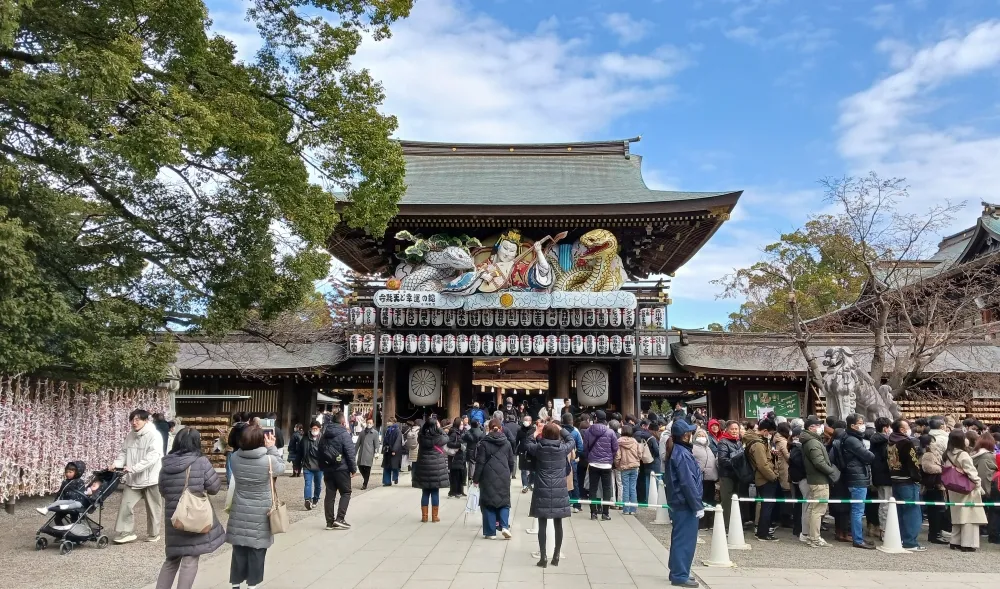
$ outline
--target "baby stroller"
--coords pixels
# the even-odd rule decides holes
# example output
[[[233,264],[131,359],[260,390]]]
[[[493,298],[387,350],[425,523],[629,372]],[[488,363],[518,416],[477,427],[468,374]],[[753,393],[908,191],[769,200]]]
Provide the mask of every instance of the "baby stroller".
[[[106,548],[109,543],[109,537],[103,533],[104,528],[101,523],[104,502],[118,487],[124,472],[112,470],[95,471],[90,481],[100,480],[102,484],[92,497],[90,506],[80,509],[54,512],[44,525],[36,532],[35,549],[40,550],[47,548],[49,541],[45,536],[51,536],[59,546],[59,554],[66,555],[77,546],[89,541],[96,542],[97,548]],[[96,511],[98,515],[97,522],[89,516]]]

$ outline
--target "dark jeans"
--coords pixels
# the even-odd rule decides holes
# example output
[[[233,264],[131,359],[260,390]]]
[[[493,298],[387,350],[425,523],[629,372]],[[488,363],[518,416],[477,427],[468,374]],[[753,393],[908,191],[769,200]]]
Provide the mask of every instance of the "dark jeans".
[[[576,474],[576,486],[579,490],[579,495],[581,499],[587,499],[590,497],[589,492],[589,488],[584,484],[588,471],[589,464],[586,457],[581,457],[577,465]]]
[[[576,482],[578,479],[578,464],[575,462],[571,462],[571,467],[574,485],[573,489],[569,491],[570,499],[580,499],[580,486]],[[574,504],[574,507],[579,507],[579,504]]]
[[[703,481],[703,486],[702,503],[709,505],[714,506],[715,502],[715,493],[716,481]],[[699,527],[705,529],[712,529],[714,524],[714,512],[709,507],[705,507],[705,516],[699,522]],[[666,503],[665,499],[663,502]]]
[[[324,512],[327,524],[331,524],[335,521],[344,521],[346,516],[350,501],[352,492],[351,481],[351,473],[346,470],[340,470],[338,471],[331,471],[324,473],[324,479],[327,488],[324,500]],[[340,500],[336,507],[336,515],[334,515],[335,509],[336,496],[339,491],[340,495]]]
[[[611,469],[602,469],[591,466],[589,470],[590,487],[589,488],[591,500],[597,497],[599,486],[601,489],[601,501],[614,502],[614,496],[612,486],[612,478],[613,474]],[[610,508],[608,505],[600,506],[603,515],[609,515]],[[591,514],[597,514],[599,506],[591,505]]]
[[[920,506],[898,503],[897,508],[897,514],[902,544],[903,548],[913,548],[919,546],[918,538],[922,522]],[[914,483],[894,483],[892,487],[893,497],[898,501],[919,501],[919,486]],[[885,525],[883,522],[883,530]]]
[[[760,504],[760,511],[756,531],[757,538],[763,538],[769,536],[775,507],[776,503],[764,502]],[[779,485],[778,481],[774,481],[757,487],[757,496],[763,498],[776,498]]]
[[[358,465],[358,469],[362,476],[363,486],[367,487],[369,480],[371,472],[371,466]]]
[[[509,528],[509,523],[510,507],[506,506],[498,508],[494,508],[480,505],[483,519],[483,536],[492,537],[496,536],[497,528],[504,529]]]
[[[637,503],[644,504],[648,503],[650,474],[652,471],[652,464],[640,464],[636,489]]]
[[[463,493],[463,488],[465,475],[463,469],[453,469],[449,471],[450,483],[449,496],[461,496]]]
[[[254,586],[262,583],[265,563],[266,548],[257,549],[244,546],[234,545],[232,550],[230,580],[231,586],[237,586],[245,581],[248,586]]]
[[[553,552],[549,555],[546,554],[547,522],[547,518],[538,518],[538,539],[541,556],[544,560],[548,556],[555,557],[559,556],[563,539],[563,532],[562,519],[553,519],[555,542]]]
[[[925,507],[929,527],[928,530],[928,540],[941,540],[941,532],[945,530],[945,519],[947,508],[942,506],[937,506],[929,505]],[[932,488],[928,488],[924,490],[923,497],[924,501],[945,501],[945,494],[943,490]]]
[[[422,507],[427,507],[429,502],[434,507],[439,507],[439,489],[422,489],[421,504]]]

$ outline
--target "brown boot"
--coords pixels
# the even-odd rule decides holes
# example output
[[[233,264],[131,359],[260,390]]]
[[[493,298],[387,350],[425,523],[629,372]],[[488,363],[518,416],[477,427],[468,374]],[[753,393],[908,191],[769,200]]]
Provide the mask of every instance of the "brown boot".
[[[436,523],[440,522],[439,515],[439,507],[437,506],[432,506],[432,523]]]
[[[426,506],[421,506],[421,511],[422,515],[421,522],[425,524],[428,520],[428,507]]]

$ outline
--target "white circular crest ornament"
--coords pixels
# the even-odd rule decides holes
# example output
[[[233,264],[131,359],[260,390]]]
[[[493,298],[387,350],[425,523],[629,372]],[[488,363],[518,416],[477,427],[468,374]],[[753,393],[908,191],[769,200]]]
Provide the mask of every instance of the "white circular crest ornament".
[[[442,381],[440,368],[430,364],[421,364],[411,367],[409,377],[409,400],[411,404],[418,406],[432,406],[438,404],[441,394]]]
[[[610,377],[609,371],[606,366],[599,364],[584,364],[576,368],[577,398],[579,405],[587,407],[604,405],[608,402]]]

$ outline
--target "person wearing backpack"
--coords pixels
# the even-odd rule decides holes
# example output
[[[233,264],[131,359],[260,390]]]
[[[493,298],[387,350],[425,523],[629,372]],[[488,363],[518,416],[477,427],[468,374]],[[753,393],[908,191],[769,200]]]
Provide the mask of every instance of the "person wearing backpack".
[[[920,500],[919,485],[923,479],[915,446],[910,435],[911,431],[908,421],[900,419],[892,422],[886,451],[890,478],[892,482],[892,496],[903,502]],[[897,506],[898,518],[902,547],[912,552],[922,552],[927,549],[919,545],[918,538],[923,520],[920,506],[902,503]]]
[[[948,501],[956,504],[982,502],[983,484],[969,452],[968,441],[964,432],[956,428],[948,434],[947,450],[944,456],[944,464],[942,474],[942,482],[947,490]],[[982,506],[969,507],[955,505],[950,507],[951,519],[953,528],[950,543],[950,549],[965,552],[975,552],[980,546],[980,526],[989,523]],[[948,472],[949,469],[954,469],[966,483],[971,483],[969,492],[963,492],[954,487]]]
[[[748,431],[743,435],[744,453],[754,472],[754,481],[757,491],[757,496],[764,499],[773,499],[777,497],[779,485],[779,479],[772,462],[772,455],[769,444],[769,440],[776,428],[774,422],[769,419],[763,419],[757,425],[757,431]],[[775,502],[762,502],[760,508],[756,531],[757,540],[771,542],[778,541],[771,532],[774,512]]]
[[[326,427],[321,438],[318,451],[320,467],[323,471],[326,493],[324,500],[324,512],[328,530],[347,530],[352,527],[345,520],[352,493],[352,479],[358,473],[355,458],[356,450],[351,434],[347,428],[347,420],[343,412],[339,412],[333,416],[331,424]],[[336,494],[340,492],[340,501],[335,512]]]
[[[888,460],[888,439],[891,434],[891,419],[884,417],[878,417],[875,422],[875,430],[870,439],[870,450],[875,457],[871,467],[872,486],[877,490],[877,498],[881,500],[889,500],[892,496],[892,482]],[[877,504],[878,522],[877,536],[882,539],[886,525],[886,520],[888,512],[888,503]],[[870,527],[873,522],[869,522]]]
[[[825,433],[829,440],[827,448],[831,463],[843,474],[846,468],[844,460],[843,444],[847,436],[848,425],[846,421],[828,418]],[[835,538],[837,542],[852,543],[851,526],[851,505],[847,503],[836,503],[830,505],[829,512],[834,517]],[[846,476],[841,476],[839,480],[832,484],[830,490],[830,499],[846,500],[851,498]]]
[[[735,421],[729,421],[718,442],[717,464],[720,488],[720,499],[723,505],[725,523],[728,527],[730,521],[731,499],[739,487],[740,481],[732,463],[734,458],[743,456],[743,446],[739,436],[739,424]]]
[[[802,448],[800,438],[802,431],[801,426],[797,425],[791,429],[791,438],[789,444],[788,473],[788,479],[792,497],[797,500],[804,499],[808,491]],[[792,509],[792,516],[793,536],[797,537],[801,542],[808,542],[808,537],[805,532],[807,528],[806,513],[802,503],[796,502]]]
[[[829,506],[821,500],[829,499],[831,484],[840,478],[839,470],[833,466],[823,441],[824,429],[824,422],[811,415],[805,420],[805,430],[800,434],[801,448],[807,486],[806,499],[818,501],[806,504],[806,522],[807,544],[811,547],[825,547],[830,546],[820,535],[823,518]]]

